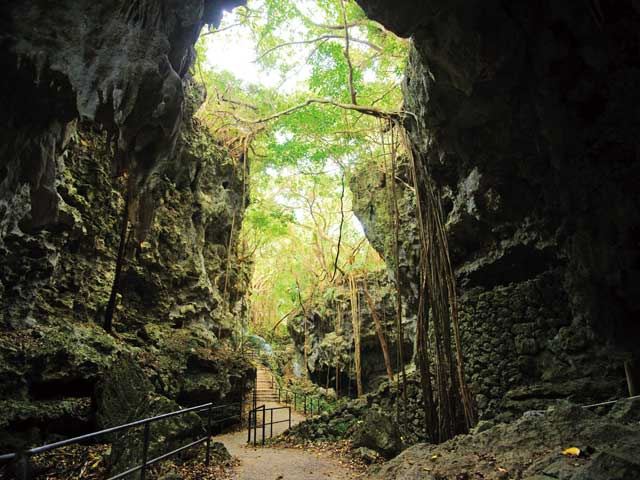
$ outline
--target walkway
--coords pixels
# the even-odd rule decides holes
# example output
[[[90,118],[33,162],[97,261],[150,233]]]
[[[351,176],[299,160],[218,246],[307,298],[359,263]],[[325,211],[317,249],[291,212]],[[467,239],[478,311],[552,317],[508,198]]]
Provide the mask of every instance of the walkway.
[[[301,449],[259,446],[255,448],[247,445],[247,430],[219,436],[214,440],[224,443],[231,455],[239,459],[240,463],[238,467],[234,469],[232,476],[233,480],[320,480],[333,479],[337,480],[359,478],[352,471],[342,465],[328,454],[306,451]],[[268,408],[285,406],[274,401],[277,397],[271,387],[270,373],[262,367],[258,367],[258,405],[264,405]],[[273,425],[273,437],[288,429],[288,422],[284,422]],[[288,419],[288,413],[286,409],[274,411],[274,421]],[[306,419],[303,415],[292,411],[292,426]],[[270,436],[270,427],[267,427],[266,438]],[[261,435],[259,431],[257,441],[261,443]],[[267,414],[268,422],[271,414]]]

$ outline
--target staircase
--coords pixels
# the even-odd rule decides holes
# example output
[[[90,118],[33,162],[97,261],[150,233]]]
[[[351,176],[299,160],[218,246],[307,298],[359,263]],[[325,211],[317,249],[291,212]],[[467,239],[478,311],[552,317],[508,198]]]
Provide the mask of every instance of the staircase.
[[[275,384],[272,383],[272,377],[268,369],[262,366],[258,366],[257,369],[256,392],[256,403],[259,405],[269,403],[274,403],[278,402],[277,392],[275,388]]]

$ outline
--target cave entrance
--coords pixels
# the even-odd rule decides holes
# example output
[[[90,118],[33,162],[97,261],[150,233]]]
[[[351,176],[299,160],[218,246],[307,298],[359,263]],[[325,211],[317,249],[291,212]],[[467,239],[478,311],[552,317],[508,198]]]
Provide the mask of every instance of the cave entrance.
[[[349,396],[368,390],[390,370],[398,371],[395,286],[388,276],[393,239],[389,234],[396,219],[391,208],[395,182],[411,183],[401,157],[401,139],[393,126],[402,104],[401,84],[407,59],[408,40],[400,39],[375,22],[369,20],[354,0],[307,1],[279,0],[251,0],[245,5],[225,14],[219,27],[203,33],[197,45],[196,79],[205,85],[208,98],[197,115],[232,152],[245,179],[244,193],[246,208],[242,222],[234,227],[240,237],[238,258],[252,261],[248,323],[240,328],[241,340],[259,348],[266,343],[276,352],[273,365],[279,372],[306,377],[318,385]],[[386,361],[382,360],[381,337],[390,346]],[[409,341],[402,357],[410,359],[412,346]],[[379,329],[373,319],[372,309],[377,317]]]

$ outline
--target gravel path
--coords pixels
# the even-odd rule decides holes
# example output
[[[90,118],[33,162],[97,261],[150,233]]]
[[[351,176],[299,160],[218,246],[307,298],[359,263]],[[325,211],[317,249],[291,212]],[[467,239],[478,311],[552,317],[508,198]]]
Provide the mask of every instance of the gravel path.
[[[236,480],[300,480],[353,479],[359,477],[353,471],[341,465],[339,461],[327,454],[297,449],[286,448],[260,447],[255,448],[247,445],[247,431],[238,432],[216,437],[216,441],[223,442],[231,454],[240,460],[239,466],[233,471],[232,478]],[[288,428],[288,422],[274,425],[273,433],[274,437]],[[274,412],[274,421],[288,419],[288,414],[286,410],[279,410]],[[304,417],[296,413],[292,413],[292,425],[299,423]],[[277,404],[266,404],[267,408],[281,406]],[[271,431],[267,426],[267,439]],[[258,433],[258,442],[262,438]],[[266,421],[270,419],[269,412]]]

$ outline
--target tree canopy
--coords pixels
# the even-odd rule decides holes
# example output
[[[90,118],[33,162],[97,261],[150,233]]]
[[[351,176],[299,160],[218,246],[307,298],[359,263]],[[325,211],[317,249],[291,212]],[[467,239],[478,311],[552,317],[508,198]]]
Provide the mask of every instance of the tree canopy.
[[[198,60],[195,73],[206,86],[208,99],[197,115],[241,158],[250,157],[250,200],[242,229],[244,256],[251,253],[255,262],[251,302],[255,326],[263,333],[315,295],[320,295],[350,273],[384,268],[384,263],[364,238],[362,228],[351,210],[351,194],[347,185],[355,164],[362,161],[377,162],[381,131],[387,118],[401,111],[400,85],[406,61],[407,43],[368,19],[353,0],[296,1],[292,0],[255,0],[225,16],[219,28],[205,33],[198,46]],[[239,37],[250,44],[255,55],[252,68],[257,78],[240,78],[232,72],[210,67],[206,59],[236,43]]]

